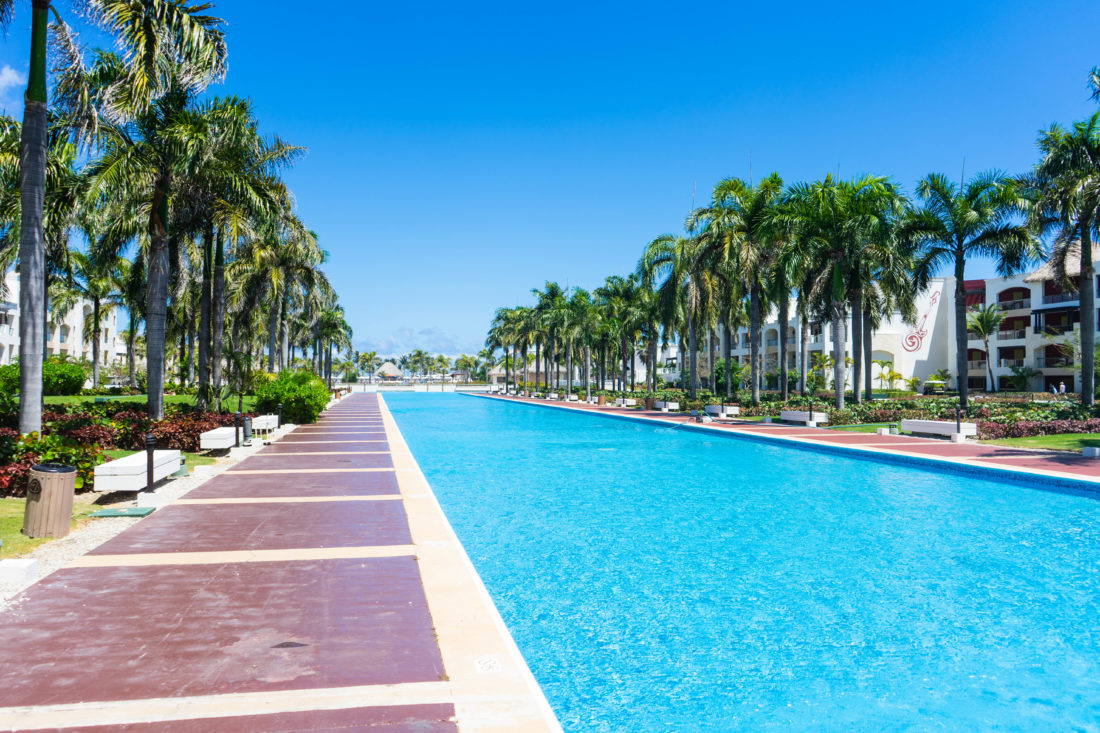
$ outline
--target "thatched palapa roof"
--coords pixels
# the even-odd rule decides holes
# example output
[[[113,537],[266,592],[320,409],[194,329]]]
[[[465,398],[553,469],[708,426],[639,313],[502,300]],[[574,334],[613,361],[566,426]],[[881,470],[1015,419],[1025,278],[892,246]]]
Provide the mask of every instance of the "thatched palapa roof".
[[[1080,258],[1080,241],[1078,240],[1070,245],[1065,257],[1065,267],[1066,275],[1071,278],[1078,277],[1081,271]],[[1058,279],[1055,263],[1052,258],[1035,271],[1025,276],[1024,281],[1028,283],[1034,283]],[[1100,263],[1100,245],[1094,244],[1092,248],[1093,264]]]

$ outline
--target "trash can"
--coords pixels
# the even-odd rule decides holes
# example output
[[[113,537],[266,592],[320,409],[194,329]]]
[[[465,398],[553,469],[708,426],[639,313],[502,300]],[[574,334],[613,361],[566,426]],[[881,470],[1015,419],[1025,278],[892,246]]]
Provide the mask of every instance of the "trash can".
[[[242,445],[250,445],[252,438],[252,418],[246,415],[243,419],[242,441]]]
[[[24,522],[22,533],[32,538],[47,537],[61,538],[69,535],[77,471],[75,467],[54,463],[45,463],[32,467],[26,498]]]

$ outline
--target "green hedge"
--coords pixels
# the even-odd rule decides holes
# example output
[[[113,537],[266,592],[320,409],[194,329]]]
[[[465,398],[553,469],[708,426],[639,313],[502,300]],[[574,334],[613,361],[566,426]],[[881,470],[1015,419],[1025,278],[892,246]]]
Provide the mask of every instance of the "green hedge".
[[[281,372],[276,379],[260,385],[256,391],[256,412],[272,414],[276,412],[280,403],[283,405],[283,421],[296,424],[314,423],[318,416],[328,403],[330,396],[329,390],[323,381],[311,372],[305,370]]]
[[[84,367],[79,363],[54,357],[46,359],[43,365],[43,393],[47,396],[64,396],[80,394],[88,375]],[[10,364],[0,367],[0,391],[10,395],[14,394],[19,390],[19,364]]]

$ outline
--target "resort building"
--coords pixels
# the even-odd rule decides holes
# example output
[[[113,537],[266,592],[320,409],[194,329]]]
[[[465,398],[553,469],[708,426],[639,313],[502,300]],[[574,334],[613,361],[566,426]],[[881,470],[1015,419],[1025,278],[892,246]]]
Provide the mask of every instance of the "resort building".
[[[46,356],[63,356],[90,361],[92,356],[92,341],[84,338],[84,323],[92,318],[92,302],[84,300],[77,303],[70,311],[59,318],[53,313],[48,314],[46,334]],[[19,275],[12,270],[4,277],[4,287],[0,295],[0,365],[7,364],[18,359],[19,349]],[[100,341],[100,358],[103,365],[126,359],[126,343],[119,330],[118,309],[101,312]]]

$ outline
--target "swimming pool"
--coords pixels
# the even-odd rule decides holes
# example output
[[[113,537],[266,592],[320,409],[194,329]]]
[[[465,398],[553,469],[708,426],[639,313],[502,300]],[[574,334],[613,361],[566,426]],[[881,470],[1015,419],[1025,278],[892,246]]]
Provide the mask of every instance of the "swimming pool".
[[[754,441],[461,395],[386,394],[384,399],[566,731],[695,731],[781,729],[1099,729],[1100,716],[1100,503],[1095,498]]]

